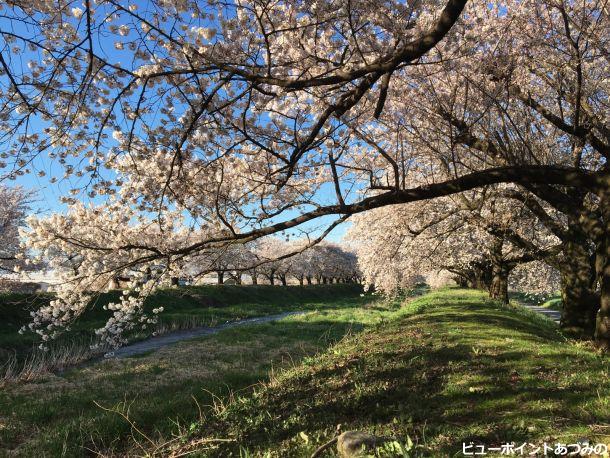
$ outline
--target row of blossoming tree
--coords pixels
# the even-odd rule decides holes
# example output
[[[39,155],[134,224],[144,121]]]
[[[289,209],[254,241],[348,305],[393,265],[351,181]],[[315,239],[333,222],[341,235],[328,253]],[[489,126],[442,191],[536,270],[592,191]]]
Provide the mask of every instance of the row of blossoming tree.
[[[20,187],[12,187],[0,186],[0,275],[18,272],[28,267],[29,262],[23,254],[19,234],[19,229],[24,226],[26,217],[30,209],[29,204],[32,196]]]
[[[33,329],[51,336],[80,314],[92,295],[126,272],[138,271],[105,329],[112,340],[142,311],[142,300],[161,282],[207,252],[249,242],[284,230],[323,225],[309,240],[313,246],[339,223],[358,215],[376,220],[360,228],[399,246],[401,241],[430,239],[449,248],[445,267],[482,279],[484,269],[470,252],[483,248],[495,296],[505,296],[507,273],[528,261],[556,267],[564,299],[563,325],[594,332],[600,347],[610,347],[610,177],[609,72],[610,12],[605,2],[564,0],[447,1],[324,0],[308,2],[289,0],[128,1],[108,0],[13,0],[4,3],[0,26],[2,167],[5,180],[29,173],[51,173],[50,181],[64,189],[68,212],[30,220],[28,247],[44,259],[60,252],[74,261],[54,302],[34,315]],[[376,281],[391,283],[380,266]]]
[[[348,234],[357,250],[359,262],[367,282],[388,293],[393,294],[420,282],[423,276],[431,283],[442,285],[453,281],[462,286],[488,290],[490,297],[509,303],[509,288],[536,296],[552,294],[564,286],[560,281],[560,271],[563,261],[560,257],[560,249],[554,236],[540,226],[525,207],[499,198],[484,197],[475,192],[459,194],[456,198],[443,198],[421,205],[407,204],[378,209],[356,216]]]
[[[276,237],[267,237],[250,243],[229,245],[212,252],[204,253],[190,260],[190,264],[180,271],[187,274],[194,282],[212,271],[217,275],[217,284],[223,284],[227,278],[237,284],[243,284],[244,275],[248,276],[252,284],[257,285],[261,279],[272,285],[279,283],[285,287],[291,281],[303,285],[335,283],[353,283],[360,282],[362,277],[355,254],[335,244],[325,242],[311,246],[305,240],[285,241]]]

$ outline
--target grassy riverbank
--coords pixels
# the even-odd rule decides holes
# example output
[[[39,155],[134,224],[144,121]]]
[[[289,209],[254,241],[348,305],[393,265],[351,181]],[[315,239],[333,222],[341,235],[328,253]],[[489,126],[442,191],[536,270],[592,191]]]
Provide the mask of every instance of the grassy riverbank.
[[[255,392],[231,403],[217,415],[207,418],[191,438],[191,449],[184,447],[180,451],[196,451],[195,456],[309,456],[317,446],[335,437],[339,424],[342,431],[354,429],[396,438],[405,449],[411,447],[410,456],[461,456],[463,442],[497,447],[506,442],[542,444],[569,443],[586,440],[595,443],[610,443],[610,359],[595,352],[588,345],[564,339],[553,322],[520,307],[504,307],[488,300],[485,293],[465,290],[441,290],[426,295],[404,306],[381,323],[346,339],[326,351],[279,375]],[[205,442],[215,438],[229,438],[232,442]]]

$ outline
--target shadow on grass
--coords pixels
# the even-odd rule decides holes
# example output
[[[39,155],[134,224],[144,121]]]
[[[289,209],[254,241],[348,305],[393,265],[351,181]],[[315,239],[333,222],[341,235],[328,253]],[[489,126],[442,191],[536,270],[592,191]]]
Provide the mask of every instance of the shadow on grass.
[[[303,456],[334,436],[337,424],[344,430],[360,429],[401,438],[409,437],[420,445],[419,454],[434,456],[450,456],[460,452],[462,441],[496,446],[510,441],[539,443],[557,440],[608,439],[610,416],[610,365],[607,359],[565,341],[552,325],[523,312],[502,307],[478,297],[451,298],[457,292],[447,291],[444,306],[424,308],[423,312],[360,334],[296,369],[257,394],[232,405],[222,417],[202,426],[201,436],[215,437],[220,433],[238,438],[237,445],[226,445],[206,452],[213,456],[239,455],[239,446],[258,453],[269,449],[283,456]],[[301,431],[306,432],[312,443],[298,439]]]
[[[493,445],[508,441],[536,443],[553,439],[596,438],[610,420],[610,362],[584,349],[566,342],[548,321],[524,311],[499,306],[473,291],[447,290],[426,295],[397,310],[395,302],[362,309],[368,298],[319,302],[319,312],[266,324],[226,330],[214,336],[178,344],[153,354],[69,372],[63,377],[0,395],[0,411],[11,413],[11,426],[0,431],[2,447],[19,447],[25,452],[81,456],[85,447],[119,455],[135,445],[130,438],[134,431],[121,417],[101,411],[93,401],[109,407],[130,401],[130,416],[137,426],[156,440],[173,436],[177,423],[190,430],[183,440],[232,437],[236,442],[200,452],[202,456],[240,456],[240,446],[259,454],[269,449],[279,456],[305,456],[333,436],[339,423],[343,430],[362,429],[399,438],[409,437],[420,446],[418,454],[447,457],[461,451],[461,443],[473,441]],[[220,401],[224,407],[215,412],[208,406]],[[199,424],[199,407],[205,418]]]

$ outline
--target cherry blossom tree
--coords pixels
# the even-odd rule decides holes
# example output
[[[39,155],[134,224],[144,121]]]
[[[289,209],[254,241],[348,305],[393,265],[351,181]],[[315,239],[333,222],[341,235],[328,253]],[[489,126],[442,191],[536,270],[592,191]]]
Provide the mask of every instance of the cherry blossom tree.
[[[550,233],[545,233],[527,209],[517,207],[493,194],[491,190],[429,201],[424,204],[413,204],[381,209],[357,216],[349,235],[358,249],[359,260],[367,281],[386,293],[391,293],[419,282],[422,275],[437,275],[442,272],[454,273],[456,283],[466,286],[488,289],[491,297],[507,302],[509,277],[514,268],[538,259],[550,263],[560,250],[557,239]],[[543,284],[547,277],[528,270],[539,281],[529,283]],[[518,284],[519,289],[528,289],[527,285]],[[549,284],[547,291],[552,290],[553,285]]]
[[[357,264],[357,258],[354,253],[348,251],[335,244],[329,243],[325,243],[317,246],[312,249],[316,252],[316,261],[314,264],[314,277],[320,278],[323,283],[329,283],[343,281],[355,281],[359,276],[359,270]]]
[[[250,266],[256,264],[255,254],[251,251],[249,246],[245,244],[235,244],[222,247],[216,250],[201,252],[195,259],[193,268],[200,270],[196,276],[201,276],[208,272],[212,271],[216,273],[218,284],[223,284],[225,280],[225,275],[230,276],[236,284],[241,284],[244,267]]]
[[[512,180],[522,186],[510,191],[510,197],[528,206],[542,224],[562,241],[562,262],[555,266],[561,273],[564,308],[564,325],[591,332],[597,315],[597,334],[601,347],[607,346],[608,337],[602,338],[608,327],[606,272],[608,260],[607,218],[602,211],[608,207],[608,55],[608,9],[596,2],[508,2],[468,11],[468,16],[456,26],[465,44],[460,58],[439,60],[437,64],[414,67],[409,79],[393,79],[382,121],[375,129],[354,128],[355,134],[380,152],[379,160],[386,160],[386,171],[370,178],[382,189],[398,188],[406,168],[400,157],[413,158],[413,151],[418,152],[418,161],[405,164],[411,169],[425,167],[428,181],[439,182],[471,171],[524,164],[539,165],[560,165],[573,171],[592,173],[601,179],[599,186],[554,186],[549,182],[521,177]],[[442,42],[436,48],[447,53]]]
[[[347,247],[342,245],[328,242],[322,242],[300,252],[297,256],[288,259],[291,263],[291,273],[299,282],[302,286],[307,280],[307,284],[312,284],[314,279],[319,283],[333,283],[346,282],[355,283],[359,282],[360,276],[356,254]],[[307,241],[302,240],[298,240],[292,243],[297,247],[307,245]]]
[[[595,1],[515,1],[480,3],[454,0],[406,2],[367,1],[275,2],[148,2],[144,5],[107,0],[76,2],[8,1],[0,28],[2,81],[0,127],[7,148],[2,159],[7,180],[34,171],[42,153],[64,166],[64,174],[53,179],[73,184],[64,199],[71,207],[67,214],[32,221],[32,246],[78,254],[78,271],[68,278],[55,307],[70,316],[78,315],[91,289],[101,288],[126,270],[145,272],[152,265],[165,265],[164,275],[176,275],[190,257],[304,225],[323,216],[336,215],[324,233],[353,215],[381,207],[442,197],[500,183],[517,183],[527,199],[534,195],[577,224],[569,224],[563,253],[580,267],[561,273],[565,284],[584,285],[571,301],[575,315],[584,316],[589,292],[601,288],[597,330],[600,345],[610,346],[610,291],[608,189],[608,10]],[[129,293],[135,304],[144,293],[139,281]],[[593,254],[596,261],[584,276],[580,272]],[[42,327],[52,315],[51,310],[38,320]],[[333,202],[325,194],[329,186],[335,193]],[[93,207],[81,204],[88,194]],[[161,278],[145,282],[152,288]]]
[[[298,281],[300,285],[308,284],[312,284],[312,278],[314,277],[316,265],[315,262],[315,246],[310,249],[299,253],[290,259],[291,265],[290,274]],[[300,241],[296,242],[300,244]]]
[[[19,232],[21,227],[25,226],[25,221],[26,215],[29,210],[29,204],[31,199],[31,195],[21,188],[17,187],[11,188],[0,185],[0,274],[10,272],[20,271],[30,265],[30,259],[26,257],[22,247]]]

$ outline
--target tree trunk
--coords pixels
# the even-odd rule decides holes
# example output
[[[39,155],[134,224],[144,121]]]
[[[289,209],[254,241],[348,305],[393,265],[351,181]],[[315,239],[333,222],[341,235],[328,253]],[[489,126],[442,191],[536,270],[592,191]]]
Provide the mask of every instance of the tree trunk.
[[[593,242],[603,251],[600,243],[608,232],[603,226],[601,219],[589,218],[586,203],[587,190],[578,188],[573,188],[560,193],[555,202],[555,196],[545,191],[537,195],[567,215],[567,233],[562,238],[562,250],[563,258],[558,267],[561,278],[561,293],[563,306],[561,321],[561,327],[565,330],[576,335],[590,337],[594,334],[593,330],[596,322],[596,315],[600,305],[600,300],[596,291],[597,281],[602,269],[596,266],[595,257],[592,248]],[[600,206],[602,213],[610,202],[606,196],[604,206],[604,196],[600,195],[601,201]],[[571,211],[566,213],[565,207],[567,197]]]
[[[300,276],[302,277],[298,277],[299,285],[302,286],[304,285],[304,277]]]
[[[271,285],[275,285],[275,276],[273,274],[268,277],[268,278]]]
[[[610,351],[610,190],[606,189],[601,199],[600,206],[602,214],[603,243],[602,250],[598,257],[600,270],[599,277],[601,289],[600,294],[600,307],[596,317],[595,340],[598,347],[606,351]]]
[[[222,285],[220,284],[224,284],[224,272],[222,271],[217,271],[217,284]]]
[[[488,284],[488,289],[490,298],[499,300],[504,304],[508,304],[508,278],[510,270],[509,266],[505,260],[503,249],[505,240],[503,235],[494,237],[490,250],[490,274]]]
[[[476,289],[489,289],[491,282],[492,278],[491,273],[491,268],[478,268],[476,275]]]
[[[610,237],[607,236],[606,249],[606,261],[600,278],[601,286],[601,290],[600,307],[596,317],[595,340],[598,347],[606,351],[610,351],[610,262],[607,260],[610,259]],[[606,230],[610,230],[609,226]]]
[[[242,274],[240,273],[236,273],[235,278],[236,283],[237,285],[241,285],[242,283]]]
[[[468,282],[464,277],[460,276],[456,276],[455,275],[454,280],[456,283],[460,288],[464,288],[468,287]]]
[[[594,290],[595,270],[587,245],[587,239],[581,234],[564,244],[563,252],[566,258],[560,269],[561,281],[561,292],[563,307],[561,321],[561,327],[571,333],[582,336],[592,336],[595,326],[595,317],[600,304],[599,299]]]
[[[491,285],[492,273],[491,263],[487,262],[477,262],[471,264],[467,270],[463,274],[466,279],[467,287],[476,289],[489,290]]]
[[[492,270],[492,277],[491,284],[489,289],[490,297],[493,299],[500,300],[504,304],[509,304],[508,289],[508,278],[510,270],[506,264],[499,264],[494,266]]]
[[[312,278],[311,276],[307,276],[306,279],[308,285],[311,285],[312,283]]]
[[[287,286],[287,282],[286,275],[282,275],[284,274],[280,275],[279,274],[279,278],[281,282],[281,283],[283,286]]]
[[[258,274],[255,273],[251,274],[252,284],[252,285],[256,285],[258,284],[258,280],[257,275]]]

